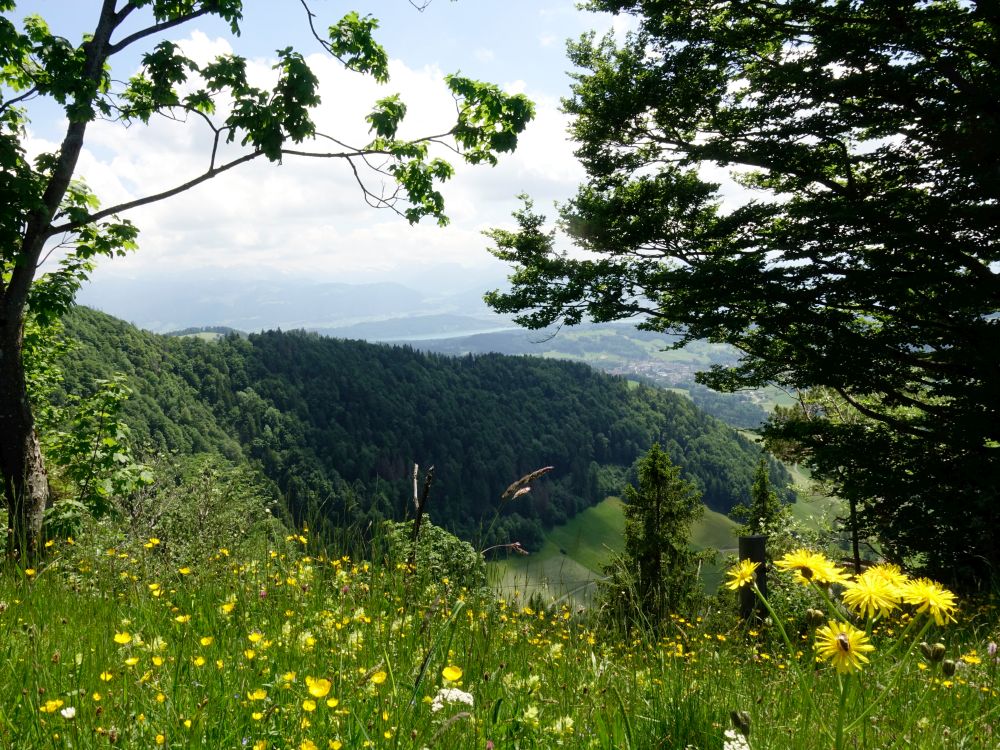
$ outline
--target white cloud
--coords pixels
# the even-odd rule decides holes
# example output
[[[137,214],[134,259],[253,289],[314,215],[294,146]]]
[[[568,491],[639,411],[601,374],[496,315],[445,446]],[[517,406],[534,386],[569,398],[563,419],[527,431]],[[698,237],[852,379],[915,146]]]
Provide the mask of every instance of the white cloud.
[[[234,269],[260,276],[279,273],[308,276],[317,280],[337,280],[377,271],[398,274],[439,262],[481,268],[496,263],[486,252],[482,229],[507,223],[519,192],[531,193],[540,207],[569,197],[583,176],[566,135],[567,117],[559,112],[557,99],[518,81],[506,85],[508,92],[523,92],[536,101],[537,116],[522,136],[517,153],[502,155],[498,167],[469,166],[453,153],[440,151],[456,168],[455,178],[442,188],[453,224],[442,230],[429,221],[414,227],[392,213],[367,207],[349,166],[343,159],[286,158],[279,166],[260,160],[236,168],[178,196],[127,213],[141,229],[139,253],[107,263],[113,275],[173,274],[211,269]],[[158,117],[147,126],[93,123],[78,169],[107,207],[163,190],[199,176],[208,167],[213,133],[194,117],[183,123]],[[402,60],[391,60],[391,84],[381,87],[368,78],[344,71],[336,61],[318,54],[307,59],[319,78],[323,104],[316,114],[317,128],[357,147],[371,139],[364,118],[376,100],[397,91],[409,109],[400,134],[409,137],[446,132],[454,116],[454,102],[438,67],[410,68]],[[229,51],[228,42],[196,32],[181,42],[185,50],[202,61]],[[247,68],[252,81],[261,86],[274,79],[273,60],[257,59]],[[302,150],[340,150],[337,145],[317,141]],[[220,149],[223,160],[241,152],[237,144]]]
[[[474,55],[475,59],[480,62],[489,62],[495,60],[495,52],[491,49],[479,47],[475,50]]]

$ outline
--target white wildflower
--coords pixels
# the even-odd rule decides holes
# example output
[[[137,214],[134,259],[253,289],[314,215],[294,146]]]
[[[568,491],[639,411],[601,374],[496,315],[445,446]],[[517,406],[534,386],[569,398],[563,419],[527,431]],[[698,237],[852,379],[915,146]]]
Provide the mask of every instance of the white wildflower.
[[[723,750],[751,750],[750,746],[746,737],[741,733],[734,729],[729,729],[724,732],[724,743]]]
[[[60,713],[65,719],[70,720],[74,719],[76,715],[76,708],[72,706],[68,706],[60,711]]]
[[[462,703],[473,707],[474,700],[472,694],[468,693],[456,688],[441,688],[433,699],[431,707],[432,712],[438,712],[444,708],[446,704]]]

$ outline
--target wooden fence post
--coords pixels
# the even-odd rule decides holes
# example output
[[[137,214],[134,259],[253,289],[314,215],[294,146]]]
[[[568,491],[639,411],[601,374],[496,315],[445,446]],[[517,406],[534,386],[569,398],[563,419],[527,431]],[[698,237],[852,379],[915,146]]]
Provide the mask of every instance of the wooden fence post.
[[[740,561],[747,560],[758,563],[755,574],[757,587],[763,596],[767,597],[766,562],[766,535],[750,535],[738,537],[738,552]],[[740,603],[740,615],[742,619],[747,620],[756,614],[761,617],[764,610],[756,595],[749,586],[744,586],[739,589]]]

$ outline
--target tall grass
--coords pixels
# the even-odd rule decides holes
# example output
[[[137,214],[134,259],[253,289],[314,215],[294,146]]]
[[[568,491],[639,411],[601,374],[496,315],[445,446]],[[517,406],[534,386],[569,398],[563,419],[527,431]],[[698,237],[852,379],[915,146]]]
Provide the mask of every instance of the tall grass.
[[[732,712],[747,712],[753,750],[823,747],[820,732],[811,731],[837,710],[838,674],[815,659],[791,612],[785,626],[802,650],[791,656],[766,625],[746,630],[720,605],[698,618],[673,617],[659,637],[635,632],[626,643],[593,629],[584,614],[565,606],[549,609],[462,588],[459,581],[435,580],[370,546],[367,560],[316,550],[307,532],[246,547],[238,556],[229,549],[180,565],[155,542],[97,550],[59,540],[36,570],[7,569],[0,576],[0,748],[318,748],[722,748]],[[936,670],[907,665],[890,700],[879,705],[858,731],[858,748],[997,748],[999,733],[997,665],[987,643],[999,640],[995,610],[967,605],[961,610],[965,625],[938,633],[959,668],[949,680]],[[877,648],[865,670],[871,690],[900,663]],[[805,695],[793,673],[796,669],[809,679]]]

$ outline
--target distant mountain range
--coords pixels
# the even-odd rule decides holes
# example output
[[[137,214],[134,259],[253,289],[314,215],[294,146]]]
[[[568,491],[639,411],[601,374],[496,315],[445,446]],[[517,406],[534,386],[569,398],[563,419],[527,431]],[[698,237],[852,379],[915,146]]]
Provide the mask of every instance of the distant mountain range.
[[[197,327],[202,328],[227,327],[249,332],[268,330],[311,330],[338,337],[383,340],[413,336],[434,337],[490,331],[513,326],[509,318],[494,314],[481,299],[487,284],[449,290],[423,290],[397,283],[317,283],[290,279],[258,280],[213,277],[189,279],[105,279],[83,286],[76,301],[154,332],[162,333]]]

